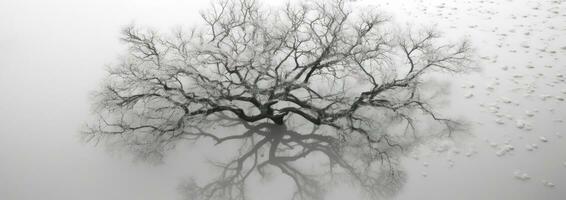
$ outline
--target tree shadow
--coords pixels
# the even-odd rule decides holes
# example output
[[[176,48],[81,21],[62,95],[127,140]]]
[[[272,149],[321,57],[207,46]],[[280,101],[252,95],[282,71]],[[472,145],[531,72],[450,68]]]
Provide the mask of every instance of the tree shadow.
[[[406,175],[401,166],[400,159],[409,144],[394,143],[392,139],[384,137],[376,143],[370,144],[363,138],[356,138],[350,137],[347,141],[336,138],[336,132],[331,132],[320,127],[304,127],[305,123],[296,126],[278,125],[270,122],[250,123],[235,117],[224,115],[217,115],[208,120],[219,122],[216,126],[225,128],[220,130],[233,130],[226,134],[213,133],[203,129],[193,132],[194,136],[209,135],[216,135],[210,138],[214,145],[219,145],[225,143],[236,143],[235,149],[218,148],[218,150],[227,153],[218,161],[210,161],[209,165],[215,169],[214,174],[208,181],[187,180],[180,185],[179,190],[186,199],[244,199],[252,195],[248,194],[251,176],[257,176],[261,180],[269,180],[274,174],[281,173],[288,177],[294,185],[294,190],[290,199],[324,199],[324,195],[328,193],[328,189],[338,185],[345,184],[361,189],[363,194],[372,199],[393,196],[401,189],[406,180]],[[238,134],[233,134],[239,130],[243,131]]]
[[[428,75],[438,73],[445,74],[464,73],[471,70],[471,47],[468,41],[453,43],[442,40],[438,32],[429,29],[397,31],[384,16],[372,11],[353,12],[344,0],[324,1],[311,1],[297,5],[288,4],[276,11],[264,9],[252,0],[221,0],[201,14],[205,25],[187,33],[179,32],[167,37],[150,30],[144,30],[131,26],[123,30],[123,39],[129,46],[129,53],[122,63],[110,68],[107,81],[94,97],[95,109],[99,119],[84,130],[86,140],[103,140],[108,144],[134,153],[140,160],[160,162],[165,154],[181,141],[197,142],[210,141],[215,145],[235,144],[235,150],[217,149],[223,153],[236,155],[209,163],[220,170],[209,182],[187,181],[182,187],[188,199],[246,199],[249,195],[246,187],[250,176],[266,177],[270,173],[279,172],[287,176],[296,185],[291,199],[323,199],[331,184],[352,184],[371,199],[395,195],[406,180],[399,159],[425,141],[442,136],[449,136],[466,128],[462,122],[441,116],[436,110],[438,103],[434,101],[447,93]],[[231,131],[214,131],[214,127],[223,127]]]

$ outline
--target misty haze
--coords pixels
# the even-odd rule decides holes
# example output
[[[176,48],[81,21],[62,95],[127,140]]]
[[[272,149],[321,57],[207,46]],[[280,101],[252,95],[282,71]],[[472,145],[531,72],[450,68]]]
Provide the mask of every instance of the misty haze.
[[[260,0],[164,1],[51,1],[23,0],[0,2],[0,184],[0,199],[14,200],[41,199],[171,199],[206,200],[243,199],[305,200],[372,199],[541,199],[560,200],[566,198],[566,122],[566,0],[449,1],[445,0],[374,1],[370,0],[311,0],[275,1]]]

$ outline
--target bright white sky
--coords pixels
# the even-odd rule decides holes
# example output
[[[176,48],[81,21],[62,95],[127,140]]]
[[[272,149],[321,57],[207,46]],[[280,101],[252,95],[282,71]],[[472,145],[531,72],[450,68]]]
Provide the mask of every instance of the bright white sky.
[[[78,131],[90,114],[88,95],[98,85],[104,74],[104,66],[113,62],[125,50],[118,38],[121,27],[133,23],[167,31],[177,26],[190,24],[199,19],[198,11],[208,6],[208,1],[172,0],[152,1],[100,0],[96,1],[72,0],[0,0],[0,199],[13,200],[70,200],[179,199],[176,186],[190,175],[203,171],[204,165],[198,163],[201,152],[184,147],[172,153],[164,165],[154,166],[132,163],[128,157],[109,153],[101,148],[79,142]],[[466,117],[474,122],[475,137],[454,144],[447,142],[452,149],[440,155],[427,151],[438,146],[425,147],[405,163],[410,176],[409,181],[397,200],[424,199],[564,199],[566,195],[566,139],[559,139],[554,133],[566,134],[566,125],[558,120],[565,119],[566,103],[558,99],[566,97],[566,85],[557,75],[566,72],[566,2],[545,0],[481,1],[436,0],[426,1],[409,0],[405,1],[379,0],[382,9],[392,13],[399,22],[409,22],[414,25],[427,24],[438,28],[453,37],[467,36],[473,40],[481,58],[479,64],[485,69],[481,73],[463,77],[459,75],[453,89],[452,115]],[[266,187],[258,193],[258,199],[275,199],[277,192]],[[531,177],[530,181],[519,181],[512,176],[515,170],[527,171]],[[495,155],[507,140],[516,149],[502,156]],[[517,120],[525,120],[534,130],[526,131],[515,126]],[[342,199],[350,194],[346,191],[338,190],[328,199]],[[525,144],[538,144],[539,149],[532,152],[526,151]],[[552,181],[556,186],[550,189],[542,184],[543,180]],[[496,117],[489,109],[497,106],[501,117]],[[536,111],[534,117],[525,116],[525,110]],[[503,118],[505,125],[496,125],[495,118]],[[455,161],[454,167],[448,168],[448,157]],[[549,139],[548,143],[539,142],[541,135]],[[530,88],[537,90],[530,96],[525,96]],[[495,88],[492,93],[485,89],[491,85]],[[377,4],[369,0],[355,2]],[[543,101],[541,95],[553,96]],[[464,156],[469,152],[478,152],[469,157]],[[463,153],[455,154],[453,149],[459,149]],[[473,93],[472,99],[463,97]],[[504,103],[506,97],[513,103]],[[512,78],[521,74],[524,78]]]

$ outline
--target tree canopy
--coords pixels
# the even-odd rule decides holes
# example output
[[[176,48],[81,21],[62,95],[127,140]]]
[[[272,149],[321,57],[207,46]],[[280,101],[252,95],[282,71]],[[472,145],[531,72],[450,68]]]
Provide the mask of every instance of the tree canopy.
[[[118,64],[111,67],[103,87],[97,91],[94,100],[98,121],[90,124],[85,132],[89,139],[102,139],[109,142],[118,142],[145,159],[158,159],[181,141],[207,141],[219,146],[226,143],[237,143],[234,158],[212,164],[222,170],[208,183],[187,182],[184,188],[191,199],[247,199],[246,179],[253,175],[263,176],[276,169],[290,178],[295,185],[294,199],[322,199],[327,185],[340,180],[346,180],[360,188],[373,199],[394,192],[402,184],[404,175],[398,164],[398,157],[427,135],[449,134],[462,129],[460,122],[444,117],[435,111],[433,101],[442,91],[440,87],[428,83],[431,78],[428,74],[461,73],[471,70],[471,49],[468,41],[449,42],[434,30],[397,28],[385,15],[370,9],[354,12],[345,0],[325,1],[310,1],[269,9],[252,0],[220,0],[201,14],[204,24],[165,36],[152,30],[129,26],[123,30],[122,39],[129,47],[127,54]],[[312,169],[299,164],[310,160],[323,163],[327,167]],[[211,128],[220,127],[237,127],[228,132],[219,132]]]

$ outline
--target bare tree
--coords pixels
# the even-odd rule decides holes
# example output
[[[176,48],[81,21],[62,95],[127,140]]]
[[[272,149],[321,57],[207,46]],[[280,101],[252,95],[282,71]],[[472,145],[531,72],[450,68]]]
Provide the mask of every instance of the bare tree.
[[[221,169],[217,177],[206,184],[186,183],[184,188],[191,199],[246,199],[246,180],[253,174],[262,176],[276,169],[291,178],[297,187],[292,199],[322,199],[327,185],[339,180],[354,184],[372,199],[395,192],[403,182],[403,173],[399,166],[398,157],[428,135],[450,134],[461,129],[459,122],[441,117],[433,108],[431,101],[441,93],[438,87],[428,84],[429,74],[467,72],[470,68],[470,48],[467,42],[452,43],[444,41],[436,31],[396,30],[387,18],[371,10],[352,12],[345,1],[312,1],[300,4],[289,4],[279,9],[264,9],[252,0],[221,0],[201,14],[204,24],[188,31],[180,31],[168,36],[160,36],[157,32],[131,27],[123,29],[123,40],[130,46],[128,54],[121,63],[110,68],[107,83],[96,94],[96,109],[100,119],[85,131],[89,138],[118,142],[146,159],[158,159],[181,140],[198,141],[213,141],[215,145],[238,143],[234,158],[213,164]],[[325,169],[313,169],[297,164],[322,157]],[[244,131],[216,132],[210,127],[235,127]]]

